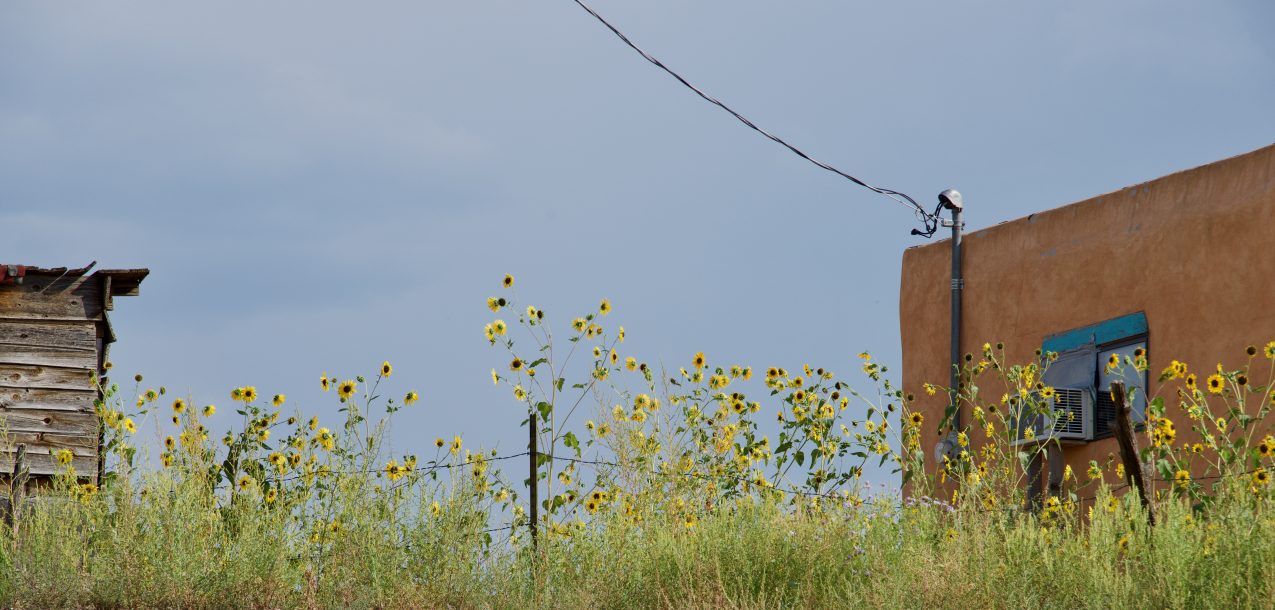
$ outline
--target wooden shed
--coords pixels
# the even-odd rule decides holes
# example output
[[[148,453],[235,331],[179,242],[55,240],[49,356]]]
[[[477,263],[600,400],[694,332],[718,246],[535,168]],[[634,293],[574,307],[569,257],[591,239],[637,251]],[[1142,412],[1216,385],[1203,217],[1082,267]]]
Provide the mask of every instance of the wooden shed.
[[[100,474],[100,433],[93,402],[100,396],[92,377],[105,377],[109,346],[115,339],[108,314],[113,308],[113,297],[138,295],[140,282],[150,273],[147,269],[100,270],[90,273],[95,264],[79,269],[0,265],[0,423],[7,435],[0,449],[0,473],[12,472],[16,445],[26,445],[26,463],[32,476],[49,475],[59,471],[52,453],[68,448],[74,453],[73,465],[78,473]]]

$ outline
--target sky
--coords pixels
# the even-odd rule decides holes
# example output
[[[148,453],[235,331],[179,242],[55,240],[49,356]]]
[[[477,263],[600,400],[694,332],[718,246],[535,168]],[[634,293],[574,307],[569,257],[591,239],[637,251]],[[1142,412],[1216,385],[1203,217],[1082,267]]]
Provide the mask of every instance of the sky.
[[[854,355],[867,349],[898,378],[900,260],[904,249],[927,242],[908,233],[919,224],[905,208],[802,161],[703,101],[628,49],[570,0],[474,2],[281,3],[3,3],[0,20],[0,263],[151,269],[139,296],[115,301],[116,370],[206,403],[229,406],[229,389],[251,383],[264,394],[287,393],[290,405],[335,422],[337,401],[318,389],[319,374],[371,375],[386,358],[396,367],[387,391],[419,390],[423,401],[399,415],[391,435],[398,450],[423,452],[436,436],[464,435],[466,444],[516,453],[525,447],[518,404],[489,378],[509,357],[483,339],[487,297],[502,296],[501,277],[514,274],[519,303],[541,306],[558,329],[607,298],[615,305],[606,325],[627,327],[621,354],[676,370],[702,350],[713,365],[826,366],[867,392]],[[945,187],[962,191],[971,231],[1261,147],[1275,141],[1274,5],[1268,2],[848,2],[724,0],[592,0],[591,4],[639,44],[705,90],[812,155],[868,181],[908,193],[929,208]],[[213,432],[233,425],[224,407]]]

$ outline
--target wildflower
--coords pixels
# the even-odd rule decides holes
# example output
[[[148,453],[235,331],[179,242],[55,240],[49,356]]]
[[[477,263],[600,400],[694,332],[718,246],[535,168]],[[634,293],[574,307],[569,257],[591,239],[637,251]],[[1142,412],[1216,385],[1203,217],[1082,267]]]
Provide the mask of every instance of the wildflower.
[[[627,357],[625,360],[625,366],[627,370],[632,371],[636,370],[637,366],[637,360],[633,357]]]
[[[264,501],[268,504],[272,504],[276,500],[277,496],[277,490],[274,488],[270,488],[266,493],[264,497]]]
[[[503,288],[511,288],[514,284],[514,278],[511,274],[506,274],[503,279],[502,284]]]
[[[617,333],[617,338],[616,336],[618,342],[623,343],[626,335],[624,327],[620,326]]]
[[[1108,500],[1107,505],[1107,512],[1112,513],[1116,512],[1120,504],[1119,499],[1114,496],[1110,496]]]
[[[494,367],[491,371],[491,376],[493,383],[493,385],[498,385],[499,381],[499,377]]]
[[[349,399],[355,392],[357,388],[356,382],[352,380],[347,380],[340,383],[337,389],[338,395],[343,401]]]
[[[1096,461],[1091,461],[1087,473],[1088,478],[1093,479],[1102,479],[1102,473]]]
[[[320,446],[326,451],[332,451],[335,445],[335,436],[328,428],[324,427],[319,429],[317,437]]]
[[[440,437],[435,439],[435,444],[437,448],[442,448],[445,444],[445,440]]]
[[[514,396],[517,400],[521,401],[525,399],[527,395],[523,387],[519,384],[520,385],[516,385],[513,391]]]
[[[131,434],[136,432],[136,426],[134,422],[131,418],[126,418],[123,422],[123,427],[127,432]]]
[[[1266,358],[1271,359],[1275,359],[1275,341],[1271,341],[1265,345],[1263,350]]]
[[[523,366],[523,361],[519,358],[515,357],[510,363],[509,368],[511,372],[517,372],[521,370]]]
[[[1118,354],[1113,353],[1109,357],[1107,364],[1107,369],[1115,369],[1119,367],[1120,361]]]
[[[1224,387],[1224,378],[1219,374],[1214,374],[1209,376],[1207,383],[1208,391],[1213,394],[1221,394]]]
[[[320,381],[322,390],[325,392],[329,390],[331,380],[329,378],[326,374],[322,374]]]
[[[1265,486],[1269,481],[1269,473],[1263,468],[1259,468],[1252,473],[1252,480],[1255,486]]]
[[[1130,542],[1130,534],[1126,533],[1117,541],[1117,547],[1120,553],[1122,554],[1128,551],[1129,546]]]
[[[387,378],[392,375],[393,368],[388,361],[383,361],[383,362],[380,368],[380,375]]]
[[[430,507],[430,512],[433,517],[437,517],[441,515],[441,508],[440,504],[436,501],[432,501]]]
[[[1191,477],[1189,471],[1180,469],[1175,473],[1174,478],[1175,484],[1180,488],[1185,488],[1190,485]]]
[[[462,439],[458,434],[451,443],[450,452],[454,456],[458,454],[462,446]]]
[[[215,414],[216,410],[215,405],[209,404],[204,407],[203,412],[203,417],[211,417]]]
[[[59,464],[66,465],[71,463],[74,457],[73,451],[64,448],[57,451],[56,456],[56,460]]]
[[[485,336],[490,343],[494,344],[495,340],[495,334],[494,329],[491,323],[487,323],[484,328],[484,332]]]
[[[259,432],[257,436],[259,441],[265,443],[269,438],[272,432],[268,429],[264,429]]]
[[[573,328],[578,332],[583,332],[586,328],[588,324],[586,319],[577,317],[573,320],[571,324]]]
[[[609,300],[605,298],[601,300],[599,310],[602,315],[608,315],[611,310],[611,304]]]
[[[413,404],[419,400],[419,394],[415,391],[408,391],[404,398],[404,404],[409,405]]]
[[[495,297],[489,297],[486,301],[487,306],[493,313],[499,311],[501,304],[502,299]]]
[[[923,388],[927,395],[933,396],[937,393],[937,388],[933,385],[929,383],[923,384]]]
[[[1246,375],[1242,373],[1238,373],[1235,380],[1238,386],[1242,387],[1246,387],[1249,381]]]
[[[175,439],[170,435],[165,438],[164,444],[166,448],[170,451],[174,449],[175,445]]]
[[[959,432],[957,435],[957,441],[959,446],[964,447],[968,446],[969,443],[967,435],[963,432]]]
[[[244,474],[246,475],[242,475],[238,481],[238,485],[241,490],[246,490],[254,484],[255,480],[250,475]]]
[[[391,459],[384,467],[384,471],[387,477],[390,481],[395,481],[406,475],[406,469],[398,464],[397,464],[396,460]]]
[[[282,406],[286,400],[286,395],[281,393],[279,394],[275,394],[272,398],[272,405],[277,408]]]
[[[318,416],[312,416],[308,423],[308,428],[312,431],[316,430],[318,423]]]
[[[706,360],[703,352],[697,352],[693,359],[693,364],[696,369],[703,369],[706,363]]]
[[[175,414],[180,414],[184,412],[186,405],[184,400],[179,398],[174,400],[172,404],[172,409]]]

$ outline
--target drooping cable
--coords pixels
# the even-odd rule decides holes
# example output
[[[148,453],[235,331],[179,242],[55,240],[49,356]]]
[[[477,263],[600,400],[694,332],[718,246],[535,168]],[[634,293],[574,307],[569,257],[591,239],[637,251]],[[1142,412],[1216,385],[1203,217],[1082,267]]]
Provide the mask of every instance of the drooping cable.
[[[623,33],[582,0],[572,0],[612,32],[623,42],[649,62],[663,70],[703,99],[727,112],[748,127],[820,168],[838,175],[860,186],[885,196],[913,210],[915,216],[925,225],[925,230],[912,229],[912,234],[930,238],[937,230],[939,225],[938,208],[933,212],[927,212],[924,208],[908,195],[891,189],[874,186],[844,171],[816,159],[777,136],[761,128],[747,118],[717,99],[705,93],[659,60],[636,45]]]

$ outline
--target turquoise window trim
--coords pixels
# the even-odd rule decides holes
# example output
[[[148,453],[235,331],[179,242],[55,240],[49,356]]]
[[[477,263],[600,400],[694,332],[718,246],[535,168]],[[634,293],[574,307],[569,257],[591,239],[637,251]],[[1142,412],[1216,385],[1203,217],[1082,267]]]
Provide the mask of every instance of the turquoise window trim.
[[[1087,344],[1102,345],[1147,334],[1148,326],[1144,312],[1136,312],[1096,324],[1059,333],[1046,337],[1041,345],[1044,351],[1062,352],[1080,347]]]

